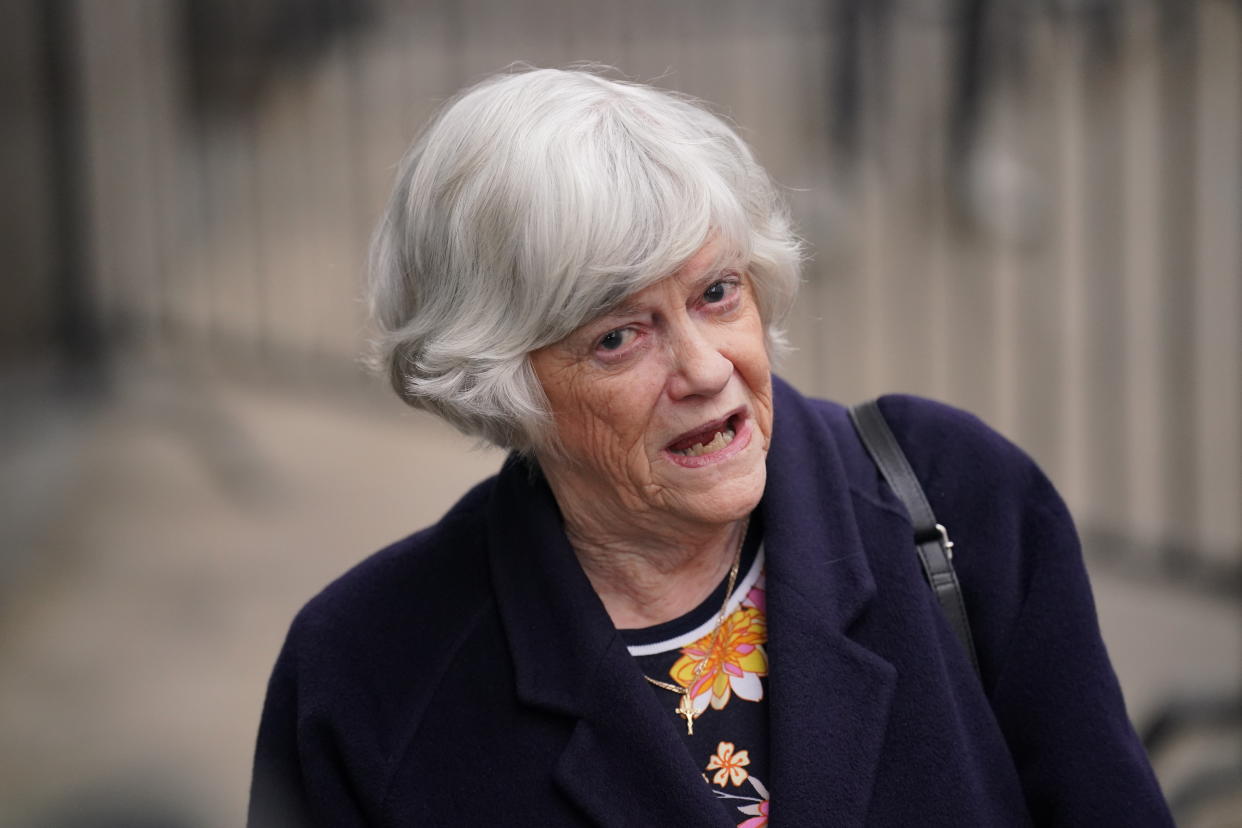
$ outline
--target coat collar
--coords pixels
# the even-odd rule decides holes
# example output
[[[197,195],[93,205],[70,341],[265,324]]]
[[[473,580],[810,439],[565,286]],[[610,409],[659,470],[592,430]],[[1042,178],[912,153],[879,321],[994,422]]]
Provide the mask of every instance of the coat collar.
[[[776,416],[768,458],[768,481],[763,502],[767,562],[770,747],[772,807],[783,823],[797,825],[823,824],[860,825],[865,822],[872,784],[885,736],[896,671],[890,663],[849,636],[852,628],[875,597],[876,589],[857,522],[847,468],[836,440],[819,412],[787,384],[774,379]],[[852,431],[837,431],[853,440]]]
[[[555,781],[571,800],[599,825],[731,825],[698,774],[670,708],[661,708],[574,556],[561,527],[560,513],[545,482],[512,457],[502,470],[488,508],[489,555],[500,612],[513,656],[518,698],[526,704],[577,719],[573,732],[554,769]]]
[[[862,824],[885,731],[896,670],[848,635],[876,591],[855,520],[845,465],[821,416],[787,384],[775,379],[775,423],[768,459],[768,482],[762,505],[767,556],[771,765],[769,784],[778,818],[788,824]],[[489,554],[499,608],[514,660],[518,697],[523,703],[577,719],[573,734],[556,766],[555,777],[564,792],[599,824],[730,824],[705,783],[679,732],[680,721],[658,704],[576,560],[562,530],[559,511],[547,484],[512,458],[501,471],[488,508]]]

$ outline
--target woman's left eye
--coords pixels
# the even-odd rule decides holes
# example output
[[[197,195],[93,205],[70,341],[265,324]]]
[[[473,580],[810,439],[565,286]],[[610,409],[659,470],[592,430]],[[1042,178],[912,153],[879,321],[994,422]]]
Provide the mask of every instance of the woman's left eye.
[[[718,280],[706,288],[702,295],[703,300],[709,304],[715,304],[725,301],[733,290],[738,286],[737,279],[731,278]]]

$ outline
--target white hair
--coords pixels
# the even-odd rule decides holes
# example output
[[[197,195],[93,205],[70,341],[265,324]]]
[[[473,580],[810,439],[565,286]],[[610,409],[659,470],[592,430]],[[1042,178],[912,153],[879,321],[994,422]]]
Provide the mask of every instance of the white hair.
[[[372,243],[369,294],[371,314],[378,332],[376,360],[400,396],[411,406],[436,412],[463,432],[523,453],[552,444],[547,400],[529,362],[528,353],[558,341],[628,296],[673,273],[714,236],[751,276],[771,352],[784,347],[782,322],[795,298],[802,247],[792,230],[783,198],[737,133],[698,101],[644,85],[610,80],[588,71],[539,69],[492,76],[450,100],[415,141],[401,163],[392,197]]]

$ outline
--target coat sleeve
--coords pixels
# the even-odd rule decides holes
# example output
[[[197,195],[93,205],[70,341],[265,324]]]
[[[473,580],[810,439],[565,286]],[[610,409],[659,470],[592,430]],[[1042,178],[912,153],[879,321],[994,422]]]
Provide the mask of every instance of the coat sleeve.
[[[302,650],[315,651],[314,642],[303,642],[307,632],[302,624],[305,609],[288,635],[270,679],[258,733],[254,762],[247,822],[249,828],[308,828],[312,826],[360,826],[368,824],[344,762],[331,716],[323,701],[333,695],[304,675]]]
[[[270,679],[259,728],[253,767],[248,818],[249,828],[259,828],[312,825],[307,807],[305,787],[298,756],[296,730],[297,697],[293,649],[288,640],[277,661]]]
[[[955,559],[979,656],[985,692],[1011,752],[1032,817],[1039,826],[1101,825],[1172,826],[1172,819],[1145,752],[1128,719],[1122,694],[1103,642],[1077,533],[1064,503],[1044,474],[1026,454],[969,414],[918,398],[895,396],[882,399],[883,408],[926,489],[931,505],[956,542]]]
[[[1038,825],[1090,825],[1171,826],[1173,822],[1142,745],[1128,719],[1122,694],[1103,642],[1075,527],[1064,505],[1050,483],[1025,457],[1030,484],[1021,508],[1022,545],[1018,565],[1024,572],[1025,587],[1017,614],[1002,649],[990,659],[994,668],[988,684],[993,708],[1014,757],[1032,815]]]

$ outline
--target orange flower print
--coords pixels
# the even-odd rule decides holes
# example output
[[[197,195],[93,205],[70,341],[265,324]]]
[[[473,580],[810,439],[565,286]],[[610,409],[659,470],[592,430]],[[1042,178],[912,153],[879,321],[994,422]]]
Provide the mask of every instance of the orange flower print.
[[[723,741],[718,743],[717,752],[711,758],[707,766],[707,771],[718,770],[711,781],[723,788],[729,781],[735,786],[740,786],[750,775],[744,767],[750,762],[747,750],[735,751],[735,744]]]
[[[680,686],[689,688],[697,712],[702,713],[709,704],[716,710],[724,709],[733,693],[749,702],[763,699],[763,686],[760,678],[768,674],[768,663],[764,646],[766,642],[766,620],[763,613],[755,607],[742,606],[726,618],[716,635],[709,634],[681,650],[682,655],[670,670],[670,675]]]

